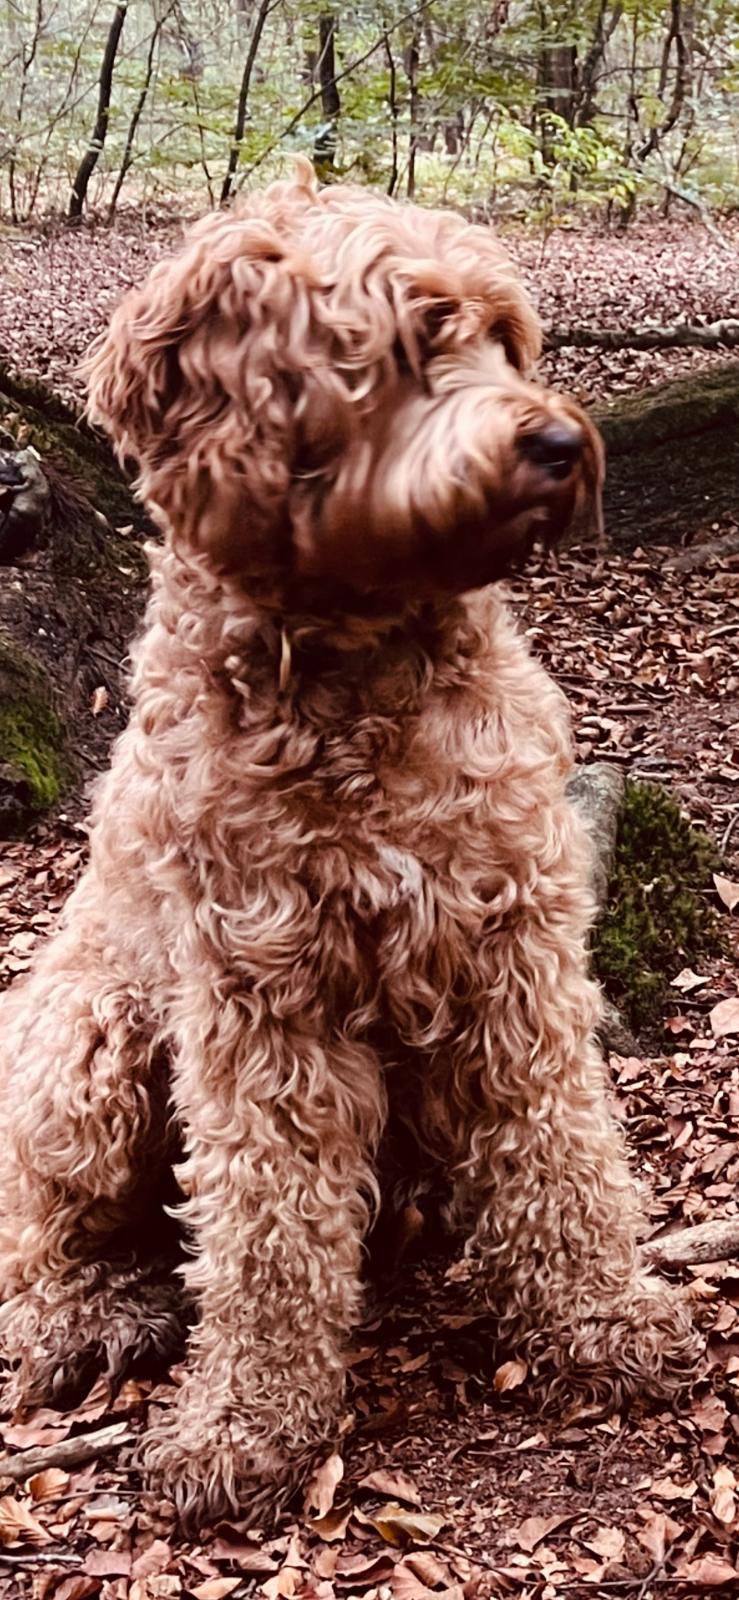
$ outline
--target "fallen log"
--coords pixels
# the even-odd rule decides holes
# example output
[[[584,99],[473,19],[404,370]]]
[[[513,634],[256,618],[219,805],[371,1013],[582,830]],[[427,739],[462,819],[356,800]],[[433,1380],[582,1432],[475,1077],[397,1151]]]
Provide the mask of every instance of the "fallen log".
[[[739,1255],[739,1216],[727,1219],[717,1219],[647,1241],[642,1247],[642,1253],[652,1264],[665,1267],[692,1265],[729,1260]]]
[[[739,346],[739,320],[728,319],[705,325],[681,323],[667,326],[629,326],[618,329],[605,329],[586,327],[551,328],[545,332],[545,350],[556,350],[567,348],[589,348],[611,351],[630,349],[641,350],[662,350],[680,348],[698,348],[702,349],[735,348]]]

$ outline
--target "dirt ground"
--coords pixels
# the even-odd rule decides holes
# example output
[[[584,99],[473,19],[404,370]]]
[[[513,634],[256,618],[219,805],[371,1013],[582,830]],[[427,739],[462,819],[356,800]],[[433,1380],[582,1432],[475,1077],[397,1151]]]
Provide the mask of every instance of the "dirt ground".
[[[614,1418],[577,1413],[542,1419],[516,1350],[492,1353],[490,1330],[465,1300],[446,1259],[432,1255],[402,1270],[395,1294],[356,1335],[344,1425],[336,1449],[307,1499],[272,1535],[240,1524],[220,1525],[195,1545],[178,1538],[169,1506],[142,1490],[130,1455],[151,1407],[171,1404],[177,1379],[131,1380],[114,1400],[100,1389],[73,1415],[43,1414],[0,1430],[7,1451],[46,1447],[114,1424],[120,1429],[110,1453],[76,1467],[51,1467],[19,1482],[0,1473],[0,1598],[50,1600],[259,1597],[307,1600],[465,1600],[475,1595],[540,1600],[585,1596],[645,1600],[739,1593],[739,1265],[687,1269],[680,1277],[707,1337],[706,1360],[679,1410],[642,1405]],[[669,782],[693,821],[719,841],[727,883],[739,884],[739,556],[716,560],[692,574],[671,570],[667,549],[652,546],[626,556],[574,549],[555,564],[534,564],[514,587],[513,601],[532,646],[563,685],[572,703],[578,756],[615,761],[631,774]],[[653,1232],[736,1212],[739,1201],[739,1027],[722,1034],[719,1006],[738,993],[738,918],[707,882],[727,934],[727,957],[673,977],[660,1055],[611,1058],[615,1104],[626,1125],[634,1166],[648,1184]],[[624,244],[589,235],[573,265],[572,240],[516,241],[552,318],[562,317],[573,282],[580,298],[566,320],[635,321],[642,280],[649,279],[651,315],[737,315],[737,266],[706,235],[671,224],[658,245],[646,226]],[[85,837],[78,815],[69,815],[0,850],[0,981],[11,982],[26,969],[84,862]],[[27,263],[26,291],[45,285],[44,337],[11,345],[13,357],[74,391],[73,361],[107,306],[105,235],[76,237],[77,273],[90,284],[93,309],[82,314],[84,283],[71,301],[67,265],[49,278],[49,239],[28,235],[4,241],[13,272]],[[621,373],[599,358],[578,386],[598,398],[619,388]],[[711,534],[710,513],[686,506],[678,544]],[[3,273],[0,318],[17,330],[18,291]],[[138,272],[147,251],[139,238],[117,276]],[[637,386],[665,371],[653,356],[640,368]]]

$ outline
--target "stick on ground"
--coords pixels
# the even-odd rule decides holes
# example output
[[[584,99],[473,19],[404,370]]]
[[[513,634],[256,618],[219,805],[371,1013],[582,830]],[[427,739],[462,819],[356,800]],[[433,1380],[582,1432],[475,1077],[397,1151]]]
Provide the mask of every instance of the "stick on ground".
[[[689,1265],[727,1260],[739,1256],[739,1216],[728,1219],[718,1219],[651,1240],[642,1246],[642,1252],[654,1265],[665,1266]]]
[[[0,1455],[0,1478],[9,1478],[16,1482],[23,1482],[35,1474],[52,1467],[65,1469],[83,1464],[131,1442],[134,1437],[126,1422],[120,1422],[101,1429],[81,1434],[48,1445]]]

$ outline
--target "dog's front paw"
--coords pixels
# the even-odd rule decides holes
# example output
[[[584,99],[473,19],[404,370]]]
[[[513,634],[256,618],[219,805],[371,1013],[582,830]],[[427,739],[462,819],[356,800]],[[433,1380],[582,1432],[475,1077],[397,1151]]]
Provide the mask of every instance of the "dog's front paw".
[[[542,1385],[545,1410],[559,1412],[564,1404],[585,1402],[612,1412],[638,1396],[672,1400],[688,1389],[698,1376],[705,1343],[693,1323],[688,1304],[680,1292],[662,1281],[640,1274],[630,1295],[626,1293],[618,1304],[605,1305],[600,1316],[588,1316],[561,1329],[552,1339],[539,1337],[533,1367]]]
[[[280,1445],[265,1443],[247,1423],[232,1413],[218,1417],[179,1403],[148,1429],[139,1453],[139,1461],[150,1484],[163,1492],[174,1505],[183,1530],[191,1533],[224,1517],[237,1517],[255,1526],[270,1527],[308,1470],[313,1453],[299,1446],[290,1452]]]

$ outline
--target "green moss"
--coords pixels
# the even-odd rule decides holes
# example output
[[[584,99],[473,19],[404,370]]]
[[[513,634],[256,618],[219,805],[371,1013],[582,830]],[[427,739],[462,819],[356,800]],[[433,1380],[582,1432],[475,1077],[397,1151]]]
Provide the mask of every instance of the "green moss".
[[[676,803],[662,788],[646,784],[631,783],[627,785],[617,844],[616,860],[605,913],[598,928],[593,951],[593,967],[607,994],[634,1028],[641,1031],[658,1024],[670,981],[682,967],[722,949],[718,922],[708,898],[712,872],[721,864],[715,846],[687,822]]]
[[[17,783],[19,791],[18,809],[44,810],[56,801],[71,774],[62,725],[53,708],[49,686],[42,670],[29,654],[6,639],[0,639],[0,768],[6,781]]]
[[[604,437],[609,458],[656,447],[664,443],[718,429],[735,430],[739,422],[739,361],[730,361],[710,370],[660,385],[645,391],[621,397],[611,405],[594,408],[593,415]]]

